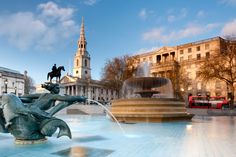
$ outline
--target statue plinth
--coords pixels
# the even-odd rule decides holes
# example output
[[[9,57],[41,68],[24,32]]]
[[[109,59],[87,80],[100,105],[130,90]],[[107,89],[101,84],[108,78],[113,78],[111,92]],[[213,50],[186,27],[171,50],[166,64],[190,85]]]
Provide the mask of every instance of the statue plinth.
[[[24,145],[37,144],[46,143],[47,142],[47,138],[42,138],[44,139],[32,140],[27,140],[19,139],[15,139],[15,144],[20,145]]]

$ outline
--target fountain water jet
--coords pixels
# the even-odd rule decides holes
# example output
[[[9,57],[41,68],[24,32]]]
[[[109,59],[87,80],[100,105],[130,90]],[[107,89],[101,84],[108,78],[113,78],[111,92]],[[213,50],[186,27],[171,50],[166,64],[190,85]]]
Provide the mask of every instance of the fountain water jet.
[[[97,101],[91,99],[87,99],[87,101],[93,102],[96,103],[104,109],[105,109],[105,110],[109,115],[109,117],[110,115],[115,122],[116,122],[123,134],[125,134],[125,132],[123,128],[121,126],[119,122],[115,117],[109,110],[110,109],[107,109],[104,105]]]

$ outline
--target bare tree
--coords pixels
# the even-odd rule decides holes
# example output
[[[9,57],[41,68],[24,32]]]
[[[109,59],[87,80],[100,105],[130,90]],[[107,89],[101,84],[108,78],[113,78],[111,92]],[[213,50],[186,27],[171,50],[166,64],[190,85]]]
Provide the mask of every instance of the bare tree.
[[[180,94],[180,98],[185,99],[186,99],[187,93],[188,90],[191,85],[192,87],[192,80],[193,79],[189,78],[187,71],[186,73],[186,69],[183,68],[185,67],[180,67],[178,71],[178,74],[176,80],[177,78],[177,83],[179,84],[177,84],[179,88],[177,88],[177,89]]]
[[[106,62],[102,72],[102,79],[108,87],[112,89],[117,91],[118,94],[119,92],[118,98],[120,95],[120,91],[122,87],[124,81],[129,78],[133,76],[133,74],[136,70],[134,63],[135,63],[136,58],[134,57],[130,57],[126,55],[121,57],[116,57]]]
[[[27,71],[25,71],[24,74],[24,94],[30,94],[32,90],[36,89],[35,88],[34,85],[34,81],[31,77],[27,75]]]
[[[230,98],[230,106],[231,110],[233,107],[234,95],[235,89],[234,85],[236,82],[236,46],[234,46],[229,42],[225,45],[225,49],[223,49],[220,53],[213,55],[205,60],[205,61],[200,68],[198,75],[200,75],[198,77],[204,81],[208,81],[216,79],[223,81],[227,84],[229,90]]]

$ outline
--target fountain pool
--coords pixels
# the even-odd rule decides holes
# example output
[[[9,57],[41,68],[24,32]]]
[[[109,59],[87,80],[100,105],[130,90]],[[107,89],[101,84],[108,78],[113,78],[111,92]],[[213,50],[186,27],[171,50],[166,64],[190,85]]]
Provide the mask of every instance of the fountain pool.
[[[65,121],[71,129],[72,135],[72,140],[66,137],[56,138],[56,134],[52,137],[48,137],[48,143],[31,145],[15,145],[13,135],[0,133],[0,157],[160,157],[213,157],[235,157],[236,151],[235,147],[236,143],[236,117],[218,117],[194,116],[191,121],[156,123],[134,123],[130,124],[122,123],[121,126],[126,131],[124,135],[117,124],[111,121],[104,116],[84,116],[60,115],[59,117]]]

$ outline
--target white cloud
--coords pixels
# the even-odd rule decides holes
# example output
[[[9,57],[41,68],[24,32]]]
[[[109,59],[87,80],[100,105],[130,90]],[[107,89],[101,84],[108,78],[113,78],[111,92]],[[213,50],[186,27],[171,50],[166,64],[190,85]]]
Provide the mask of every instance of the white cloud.
[[[236,37],[236,19],[233,20],[225,24],[221,31],[221,34],[226,37],[229,36],[234,37],[232,36]]]
[[[4,38],[6,40],[11,44],[23,51],[25,50],[32,49],[51,50],[54,46],[57,47],[63,43],[69,38],[77,34],[79,30],[79,27],[73,19],[72,19],[74,11],[72,8],[60,8],[57,4],[52,2],[47,3],[38,5],[39,11],[38,15],[31,12],[21,12],[5,15],[0,15],[0,38]]]
[[[155,12],[153,10],[149,10],[145,8],[142,8],[139,12],[138,14],[139,18],[143,19],[141,20],[146,20],[146,19],[151,17],[155,17]]]
[[[176,21],[177,17],[173,15],[169,15],[167,18],[168,21],[171,22]]]
[[[173,30],[174,31],[169,31],[165,28],[164,27],[156,28],[153,29],[144,33],[143,35],[143,39],[149,41],[159,41],[165,43],[170,43],[171,41],[175,41],[180,39],[187,38],[194,36],[195,36],[208,32],[217,27],[218,27],[218,24],[208,24],[204,26],[201,25],[191,24],[186,27],[177,31]]]
[[[24,50],[31,46],[32,46],[36,39],[41,38],[44,33],[46,33],[47,27],[43,22],[35,18],[33,13],[27,12],[22,13],[21,12],[14,14],[0,17],[0,26],[1,24],[0,31],[0,37],[4,37],[6,39],[11,43],[22,50]]]
[[[167,18],[168,22],[172,22],[180,20],[186,17],[188,12],[187,13],[187,9],[186,8],[182,8],[180,11],[176,12],[173,10],[169,10],[168,13],[169,14]]]
[[[236,0],[220,0],[220,4],[221,3],[229,5],[236,5]]]
[[[52,2],[46,2],[48,3],[41,4],[37,7],[43,12],[41,14],[46,17],[50,17],[57,18],[62,21],[66,20],[71,18],[74,12],[74,9],[70,8],[60,8],[56,3]]]
[[[141,9],[141,11],[139,12],[139,16],[140,18],[145,20],[147,17],[147,12],[145,8]]]
[[[97,0],[84,0],[84,3],[87,5],[93,5],[97,3],[99,1]]]
[[[199,12],[198,10],[197,17],[204,17],[205,16],[205,12],[203,10],[200,10]]]

